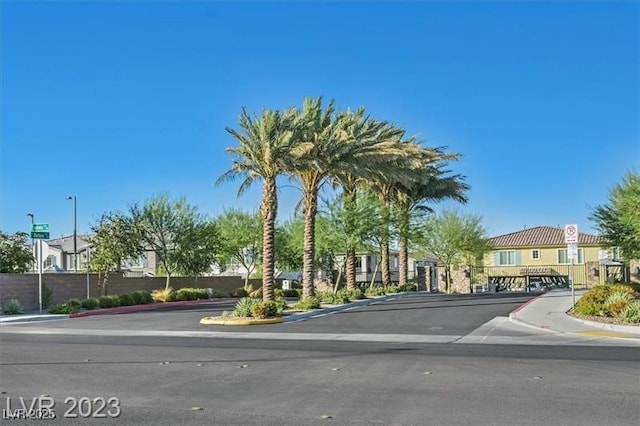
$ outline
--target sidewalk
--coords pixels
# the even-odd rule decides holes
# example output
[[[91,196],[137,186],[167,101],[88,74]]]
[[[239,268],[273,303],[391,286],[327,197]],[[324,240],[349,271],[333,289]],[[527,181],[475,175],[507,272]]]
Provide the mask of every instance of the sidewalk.
[[[521,325],[547,331],[551,333],[573,334],[592,337],[596,336],[603,337],[611,337],[633,339],[640,339],[640,326],[603,323],[578,319],[570,316],[566,313],[572,306],[571,290],[553,290],[531,300],[513,311],[509,316],[511,322]],[[581,297],[584,291],[576,291],[575,296],[576,302]]]

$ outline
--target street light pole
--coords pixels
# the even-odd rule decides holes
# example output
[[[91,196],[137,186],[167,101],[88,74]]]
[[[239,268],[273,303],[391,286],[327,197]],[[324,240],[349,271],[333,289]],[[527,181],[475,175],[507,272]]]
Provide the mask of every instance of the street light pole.
[[[31,238],[32,254],[35,257],[33,258],[37,258],[37,254],[35,251],[35,242],[34,238]],[[27,217],[28,215],[31,219],[31,224],[32,226],[30,232],[34,231],[33,230],[33,226],[35,222],[34,215],[33,213],[27,213]],[[33,265],[33,270],[35,273],[35,268],[36,262],[34,262]]]
[[[76,274],[78,270],[77,251],[77,217],[76,200],[76,196],[74,195],[72,196],[67,196],[66,199],[73,201],[73,234],[74,256],[74,271]]]

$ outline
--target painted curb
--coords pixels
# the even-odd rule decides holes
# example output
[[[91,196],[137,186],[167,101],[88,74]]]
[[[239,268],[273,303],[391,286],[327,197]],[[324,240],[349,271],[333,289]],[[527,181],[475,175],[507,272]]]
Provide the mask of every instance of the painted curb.
[[[47,321],[68,319],[70,315],[64,314],[44,314],[42,315],[27,315],[13,316],[5,318],[0,318],[0,323],[28,322]]]
[[[84,311],[68,315],[71,318],[77,318],[100,315],[108,315],[129,313],[149,311],[172,308],[172,307],[193,306],[206,305],[206,304],[227,302],[229,301],[238,300],[238,298],[218,298],[214,299],[207,299],[196,301],[179,301],[163,303],[156,303],[140,305],[125,306],[110,308],[102,308],[93,310]]]
[[[612,331],[623,333],[628,333],[633,334],[640,338],[640,326],[619,324],[601,323],[596,321],[592,321],[574,317],[570,315],[564,314],[569,318],[574,321],[579,322],[586,325]]]
[[[236,326],[260,325],[265,324],[275,324],[284,322],[284,318],[280,317],[274,318],[257,319],[241,318],[235,319],[231,318],[213,317],[205,317],[200,320],[200,324],[211,325]]]

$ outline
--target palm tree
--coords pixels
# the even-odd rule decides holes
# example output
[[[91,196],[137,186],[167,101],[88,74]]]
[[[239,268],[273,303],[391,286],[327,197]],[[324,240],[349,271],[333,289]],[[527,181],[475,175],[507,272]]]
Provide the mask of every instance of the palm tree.
[[[441,169],[445,160],[457,160],[458,156],[454,154],[445,154],[440,147],[433,150],[436,160],[419,171],[419,176],[416,181],[408,185],[399,184],[395,187],[393,197],[397,220],[399,244],[399,285],[405,285],[408,281],[408,248],[411,216],[420,212],[429,212],[433,210],[424,203],[450,199],[463,203],[468,202],[465,193],[470,187],[464,183],[464,177],[459,175],[445,175],[449,172]]]
[[[227,148],[226,152],[233,156],[233,166],[217,180],[217,184],[240,177],[244,178],[238,192],[238,196],[242,195],[256,180],[262,180],[262,197],[260,211],[263,222],[263,244],[262,277],[263,300],[268,301],[275,300],[273,288],[274,283],[275,251],[274,244],[277,209],[277,193],[276,178],[287,168],[291,161],[293,134],[292,128],[296,113],[295,109],[289,109],[282,113],[270,110],[263,110],[261,116],[251,116],[247,110],[243,108],[239,118],[240,132],[230,128],[225,128],[238,142],[240,146]]]

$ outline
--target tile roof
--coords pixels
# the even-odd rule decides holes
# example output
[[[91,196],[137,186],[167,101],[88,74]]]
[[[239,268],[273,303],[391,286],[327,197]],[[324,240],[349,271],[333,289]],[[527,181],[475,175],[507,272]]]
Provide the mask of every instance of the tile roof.
[[[564,246],[564,229],[550,226],[538,226],[511,233],[490,238],[490,241],[495,248],[520,247]],[[604,243],[604,238],[596,235],[579,232],[578,245],[600,245]]]

